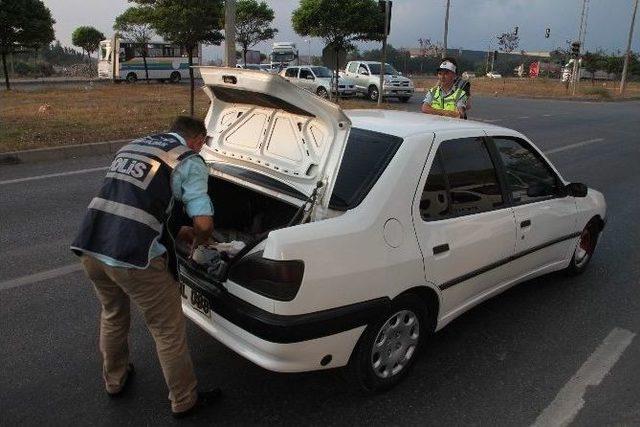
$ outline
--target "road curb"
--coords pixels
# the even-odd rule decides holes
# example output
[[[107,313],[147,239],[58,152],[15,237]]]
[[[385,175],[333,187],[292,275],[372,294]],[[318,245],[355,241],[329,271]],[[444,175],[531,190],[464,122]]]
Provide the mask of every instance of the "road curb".
[[[0,153],[0,165],[11,165],[49,161],[62,160],[80,157],[92,156],[104,154],[112,154],[116,152],[127,143],[131,141],[131,139],[130,139],[81,144],[59,147],[46,148]]]

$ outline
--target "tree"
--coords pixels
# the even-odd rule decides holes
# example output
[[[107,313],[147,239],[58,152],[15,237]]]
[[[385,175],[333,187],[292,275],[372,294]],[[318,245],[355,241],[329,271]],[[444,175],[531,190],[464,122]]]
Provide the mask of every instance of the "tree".
[[[379,31],[384,28],[384,24],[380,24],[384,17],[380,12],[377,1],[373,0],[301,0],[299,6],[292,14],[292,23],[294,31],[301,36],[322,38],[326,45],[332,47],[335,51],[336,60],[334,66],[334,73],[336,81],[336,90],[338,86],[339,51],[347,51],[353,47],[353,41],[379,40],[383,37]]]
[[[104,34],[95,28],[90,26],[80,26],[73,31],[72,36],[72,44],[86,51],[90,60],[90,55],[98,49],[100,41],[104,40],[105,38]]]
[[[6,58],[8,54],[30,51],[46,46],[54,40],[53,19],[50,11],[41,0],[0,0],[0,51],[5,79],[6,90],[10,90],[10,86]]]
[[[591,73],[591,79],[592,87],[595,83],[595,73],[600,69],[604,68],[604,57],[601,52],[596,52],[594,53],[586,51],[582,58],[582,62],[584,67],[587,72]]]
[[[502,52],[510,53],[511,52],[518,48],[519,42],[519,36],[514,32],[509,33],[504,33],[498,36],[497,35],[498,43],[499,47]]]
[[[113,29],[121,33],[127,39],[132,42],[139,52],[143,60],[147,84],[149,82],[149,77],[147,61],[148,53],[148,45],[151,40],[153,33],[150,23],[152,20],[152,9],[148,6],[141,6],[137,7],[130,7],[123,13],[116,17]]]
[[[246,54],[248,49],[260,42],[272,39],[279,30],[269,27],[274,19],[274,11],[263,1],[259,3],[257,0],[238,0],[236,7],[236,42],[242,46],[244,64],[246,64]]]
[[[221,31],[223,24],[224,13],[222,0],[137,0],[136,2],[142,4],[149,4],[151,8],[151,27],[166,41],[180,45],[187,53],[189,65],[190,83],[190,115],[194,116],[194,85],[193,62],[194,51],[200,43],[220,45],[223,38]]]

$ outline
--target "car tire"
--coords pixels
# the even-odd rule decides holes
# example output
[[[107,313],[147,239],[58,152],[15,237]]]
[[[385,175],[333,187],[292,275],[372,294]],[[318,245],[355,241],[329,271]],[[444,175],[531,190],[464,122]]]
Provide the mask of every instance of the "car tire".
[[[322,98],[327,99],[329,99],[329,94],[327,90],[323,87],[321,86],[316,90],[316,94]]]
[[[368,325],[359,340],[352,354],[346,370],[347,377],[354,388],[364,394],[371,394],[387,390],[398,384],[408,373],[415,363],[426,336],[433,330],[427,322],[428,317],[426,307],[423,301],[416,294],[405,294],[396,298],[380,318]]]
[[[569,265],[565,270],[565,273],[571,276],[577,275],[583,273],[586,269],[592,258],[597,244],[601,228],[597,220],[591,220],[585,227],[580,235],[575,249]]]
[[[127,82],[130,83],[134,83],[138,80],[137,77],[136,73],[130,72],[132,73],[127,74],[126,79]]]
[[[169,81],[172,83],[179,83],[181,79],[181,75],[179,72],[175,71],[171,73]]]
[[[379,93],[378,87],[374,85],[370,85],[368,89],[368,97],[370,101],[376,102],[378,101]]]
[[[410,97],[401,97],[399,98],[402,103],[407,103],[410,99]]]

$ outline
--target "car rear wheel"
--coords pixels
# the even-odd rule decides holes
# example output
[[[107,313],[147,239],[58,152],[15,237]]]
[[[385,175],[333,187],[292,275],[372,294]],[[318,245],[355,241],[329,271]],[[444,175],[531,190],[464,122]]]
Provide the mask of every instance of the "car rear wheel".
[[[365,330],[354,350],[347,368],[350,379],[354,386],[364,393],[373,393],[386,390],[398,384],[407,374],[415,363],[425,337],[430,333],[425,305],[417,295],[407,294],[398,297],[378,320],[368,326]]]
[[[170,82],[172,83],[176,83],[180,82],[181,78],[181,74],[178,72],[173,72],[170,76]]]
[[[585,271],[594,254],[600,232],[600,228],[597,221],[592,220],[587,225],[582,232],[580,236],[569,266],[564,270],[570,275],[576,275]]]
[[[137,75],[134,73],[129,73],[126,77],[127,82],[131,83],[135,83],[137,80]]]
[[[319,87],[316,92],[317,95],[325,99],[327,99],[329,98],[329,94],[327,90],[323,87]]]
[[[377,86],[371,85],[368,90],[368,96],[369,100],[376,102],[378,101],[379,93]]]

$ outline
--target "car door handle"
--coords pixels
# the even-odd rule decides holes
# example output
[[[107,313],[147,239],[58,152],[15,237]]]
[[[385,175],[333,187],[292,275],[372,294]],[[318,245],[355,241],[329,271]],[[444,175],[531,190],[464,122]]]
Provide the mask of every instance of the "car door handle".
[[[433,247],[433,254],[435,255],[449,251],[449,244],[443,244],[441,245],[440,245]]]
[[[525,228],[531,226],[531,220],[529,219],[525,220],[524,220],[520,223],[520,227],[522,228]]]

